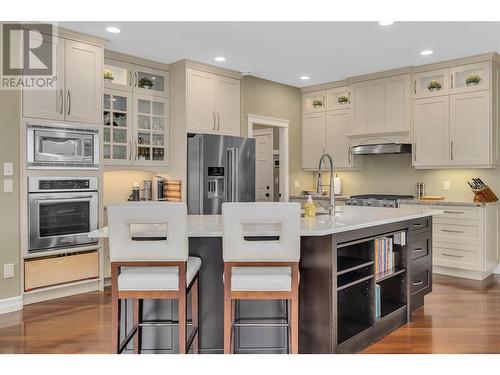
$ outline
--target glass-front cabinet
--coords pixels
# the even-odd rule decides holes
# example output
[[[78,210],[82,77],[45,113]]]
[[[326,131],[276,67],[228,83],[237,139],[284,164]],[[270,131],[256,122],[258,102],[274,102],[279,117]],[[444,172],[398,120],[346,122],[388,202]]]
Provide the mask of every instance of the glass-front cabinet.
[[[450,91],[449,74],[449,69],[439,69],[441,70],[436,70],[419,73],[415,73],[413,76],[413,91],[415,99],[422,98],[440,96],[444,95],[448,95]]]
[[[132,111],[131,94],[126,92],[106,89],[104,94],[103,109],[104,113],[103,120],[103,153],[104,163],[108,165],[121,165],[130,164],[131,156],[131,131],[132,125],[131,121],[132,117]]]
[[[141,165],[157,165],[168,166],[168,133],[169,111],[167,98],[156,97],[145,95],[134,94],[134,121],[136,126],[134,128],[134,163]]]
[[[490,62],[484,62],[453,67],[450,71],[451,86],[450,93],[454,94],[457,93],[462,93],[489,89],[489,82]]]
[[[131,91],[132,87],[133,65],[128,63],[123,62],[116,60],[106,58],[104,61],[103,77],[104,81],[104,87],[106,88],[127,91]]]
[[[147,95],[164,96],[168,96],[168,90],[169,86],[168,73],[164,71],[149,68],[136,65],[134,65],[134,72],[133,91],[138,93]]]

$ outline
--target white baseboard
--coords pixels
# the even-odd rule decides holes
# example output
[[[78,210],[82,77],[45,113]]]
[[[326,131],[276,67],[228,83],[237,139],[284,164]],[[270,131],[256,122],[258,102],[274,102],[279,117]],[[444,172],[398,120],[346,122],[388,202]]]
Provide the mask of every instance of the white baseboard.
[[[465,270],[455,268],[451,268],[442,266],[437,266],[433,265],[432,272],[436,274],[440,274],[455,277],[471,279],[481,281],[488,277],[493,273],[489,272],[484,272]]]
[[[15,297],[4,299],[0,299],[0,314],[3,314],[20,310],[23,308],[23,299],[21,295]]]

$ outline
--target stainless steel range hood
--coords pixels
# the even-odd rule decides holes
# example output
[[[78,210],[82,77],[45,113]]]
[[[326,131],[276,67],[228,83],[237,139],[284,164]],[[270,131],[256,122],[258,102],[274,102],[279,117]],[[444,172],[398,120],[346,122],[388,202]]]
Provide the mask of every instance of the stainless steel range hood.
[[[396,143],[382,143],[380,144],[368,144],[355,146],[351,147],[351,153],[357,155],[367,155],[390,154],[404,154],[412,152],[412,144]]]

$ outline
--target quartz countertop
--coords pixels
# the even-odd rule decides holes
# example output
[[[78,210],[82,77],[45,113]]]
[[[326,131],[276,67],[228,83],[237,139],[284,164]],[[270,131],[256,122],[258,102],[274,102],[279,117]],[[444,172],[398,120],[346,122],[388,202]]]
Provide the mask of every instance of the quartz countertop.
[[[429,206],[471,206],[480,207],[493,204],[497,204],[499,202],[475,202],[471,200],[457,200],[453,199],[435,200],[426,200],[410,199],[406,200],[404,199],[399,201],[400,204],[422,205]]]
[[[428,207],[416,208],[412,207],[390,208],[386,208],[355,206],[337,206],[335,210],[335,216],[331,217],[328,215],[320,215],[313,218],[301,218],[301,223],[300,236],[323,236],[376,226],[388,224],[442,214],[443,210],[433,209]],[[188,237],[222,237],[222,215],[188,215]],[[104,227],[89,233],[89,237],[97,238],[102,237],[108,237],[108,228]],[[274,234],[256,224],[250,234],[264,236]]]

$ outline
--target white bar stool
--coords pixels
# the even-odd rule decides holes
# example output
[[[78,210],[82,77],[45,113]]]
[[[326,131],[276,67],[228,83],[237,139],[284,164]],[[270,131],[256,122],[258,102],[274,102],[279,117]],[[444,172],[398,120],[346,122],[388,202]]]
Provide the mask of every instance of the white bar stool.
[[[223,227],[224,292],[224,353],[234,353],[235,301],[244,299],[255,300],[286,300],[289,305],[288,317],[289,353],[298,354],[298,312],[299,300],[298,296],[299,280],[300,238],[300,203],[258,203],[226,203],[222,205]]]
[[[119,204],[111,204],[107,206],[109,230],[109,243],[111,263],[112,305],[112,353],[121,353],[133,337],[135,354],[141,352],[141,334],[143,325],[179,326],[179,353],[184,354],[193,346],[194,353],[198,353],[198,275],[201,265],[201,259],[188,256],[187,211],[185,203],[162,202],[131,202]],[[178,321],[142,321],[140,308],[143,299],[178,299]],[[122,299],[133,299],[134,326],[131,332],[120,343],[120,312]],[[191,291],[192,305],[192,332],[187,340],[187,295]]]

